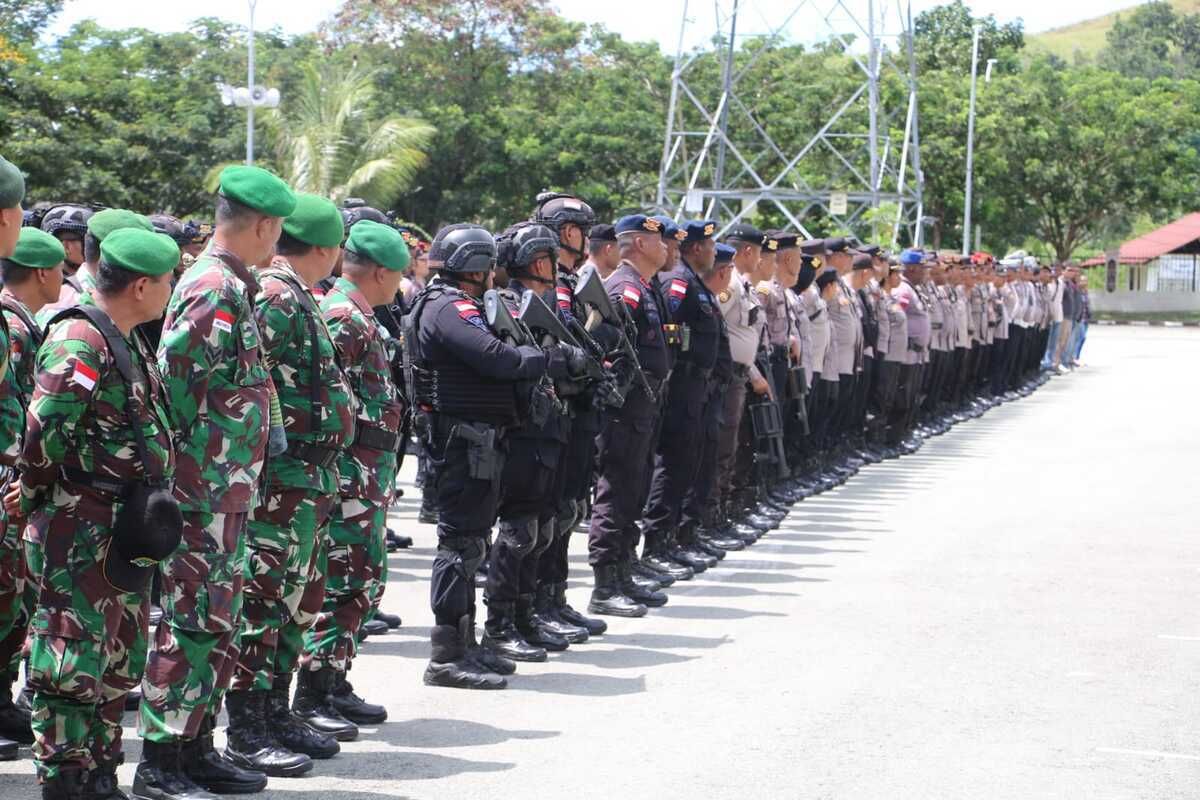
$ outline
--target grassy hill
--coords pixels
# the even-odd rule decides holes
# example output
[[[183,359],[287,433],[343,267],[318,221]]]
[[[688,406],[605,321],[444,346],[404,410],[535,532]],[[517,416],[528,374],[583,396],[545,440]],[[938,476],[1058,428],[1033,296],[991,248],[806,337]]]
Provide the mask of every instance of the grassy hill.
[[[1027,36],[1027,48],[1033,51],[1050,52],[1068,61],[1073,61],[1076,53],[1093,56],[1104,46],[1106,34],[1119,14],[1128,14],[1137,3],[1132,1],[1129,9],[1086,20],[1070,25]],[[1193,13],[1200,12],[1200,0],[1170,0],[1172,6],[1181,13]]]

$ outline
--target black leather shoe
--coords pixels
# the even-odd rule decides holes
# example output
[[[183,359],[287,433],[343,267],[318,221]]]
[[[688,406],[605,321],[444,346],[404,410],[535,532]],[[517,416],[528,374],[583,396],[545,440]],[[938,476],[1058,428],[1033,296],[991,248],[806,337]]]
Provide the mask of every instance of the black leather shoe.
[[[22,709],[19,702],[13,703],[11,688],[11,680],[0,681],[0,737],[24,745],[32,745],[34,741],[31,725],[31,719],[28,707]]]
[[[555,631],[554,626],[545,620],[537,613],[534,594],[523,594],[518,597],[516,612],[516,625],[519,632],[530,644],[541,647],[550,652],[560,652],[568,649],[570,643],[568,639]]]
[[[488,602],[488,618],[485,624],[481,643],[484,649],[517,662],[543,662],[547,660],[547,651],[542,647],[534,645],[526,640],[516,626],[516,603],[494,600]]]
[[[554,584],[555,601],[559,617],[565,621],[588,630],[589,636],[596,636],[603,635],[607,630],[607,623],[602,620],[588,617],[574,609],[567,601],[566,595],[567,583],[565,581]]]
[[[315,671],[302,669],[299,674],[296,692],[292,707],[293,714],[306,725],[321,734],[332,736],[339,741],[353,741],[359,734],[357,725],[343,717],[329,701],[329,695],[340,676],[334,668],[324,667]]]
[[[586,642],[590,636],[586,628],[568,622],[559,616],[555,590],[555,584],[542,584],[537,587],[535,599],[535,606],[538,616],[557,634],[563,637],[571,644],[577,644]]]
[[[218,796],[201,787],[181,768],[181,742],[157,743],[144,739],[141,761],[137,767],[131,793],[132,800],[221,800]],[[254,791],[259,791],[266,786],[266,776],[261,773],[255,773],[261,776],[261,786]]]
[[[306,755],[313,759],[328,759],[340,752],[340,746],[334,737],[320,734],[293,716],[291,709],[291,699],[292,673],[284,675],[276,675],[266,701],[266,714],[269,727],[276,741],[289,751]]]
[[[506,688],[507,682],[503,676],[483,670],[467,654],[466,626],[470,627],[473,636],[474,623],[469,616],[463,618],[458,626],[448,625],[435,625],[431,630],[431,659],[423,675],[423,683],[429,686],[481,690],[500,690]]]
[[[386,534],[386,542],[388,551],[392,552],[398,549],[406,549],[412,547],[414,542],[412,538],[408,536],[398,534],[393,529],[388,528]]]
[[[704,554],[715,558],[719,561],[724,559],[727,555],[727,551],[713,544],[701,536],[697,535],[693,548]]]
[[[230,691],[226,694],[225,703],[229,718],[226,753],[233,764],[264,773],[271,777],[299,777],[311,771],[314,765],[312,759],[301,753],[295,753],[285,748],[277,741],[267,723],[266,714],[267,692],[255,690],[243,691]]]
[[[661,588],[669,587],[675,583],[676,579],[665,573],[657,571],[643,563],[641,559],[636,559],[629,564],[635,577],[639,576],[643,578],[647,578],[658,583]]]
[[[617,565],[594,565],[595,583],[588,609],[589,613],[633,618],[645,616],[648,610],[646,606],[633,600],[622,592],[620,585]]]
[[[402,624],[402,618],[398,615],[383,612],[377,610],[375,614],[375,619],[384,623],[390,629],[398,629]]]
[[[709,556],[705,556],[701,557],[694,552],[676,547],[666,554],[672,561],[689,567],[697,574],[704,572],[710,567],[716,565],[717,560]]]
[[[706,529],[699,529],[696,535],[697,541],[714,546],[726,552],[733,551],[739,551],[745,549],[745,543],[739,539],[729,536],[725,536],[719,535],[717,531],[710,531]]]
[[[386,708],[380,705],[369,703],[355,693],[352,686],[343,673],[329,694],[329,702],[344,718],[359,725],[379,725],[386,721],[388,716]]]
[[[81,800],[129,800],[129,796],[122,791],[119,787],[116,771],[117,763],[111,762],[99,763],[98,765],[87,773],[85,782],[80,796]],[[43,791],[43,799],[47,795]]]
[[[624,562],[618,565],[618,578],[620,587],[623,593],[634,601],[650,608],[664,606],[668,601],[667,595],[658,589],[643,585],[633,578],[629,562]],[[653,586],[659,586],[656,582]]]
[[[193,783],[207,791],[222,794],[247,794],[262,791],[267,784],[267,775],[259,771],[243,769],[216,751],[213,743],[214,717],[208,714],[202,722],[196,739],[177,741],[180,768]]]
[[[742,523],[759,531],[765,533],[777,527],[778,523],[774,520],[768,519],[753,513],[749,513],[741,519]]]
[[[661,553],[651,552],[644,555],[639,561],[646,567],[669,576],[678,581],[690,580],[695,575],[695,571],[690,567],[677,563]]]
[[[391,628],[386,622],[377,617],[364,623],[362,630],[368,636],[376,636],[388,633]]]

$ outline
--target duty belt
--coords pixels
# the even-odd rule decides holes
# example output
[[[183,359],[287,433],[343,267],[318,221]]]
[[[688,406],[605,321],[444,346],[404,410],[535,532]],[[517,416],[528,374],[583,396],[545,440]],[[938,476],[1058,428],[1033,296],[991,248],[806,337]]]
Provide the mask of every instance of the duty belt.
[[[360,420],[358,424],[355,440],[355,444],[370,449],[387,452],[397,452],[402,439],[399,433],[390,431],[380,426],[365,423]]]
[[[747,378],[750,372],[750,366],[745,364],[734,362],[732,366],[732,378]]]
[[[122,481],[112,477],[102,476],[75,468],[63,466],[60,470],[61,477],[66,481],[80,485],[115,496],[123,495],[127,487],[137,481]],[[156,487],[171,490],[174,486],[174,481],[165,480],[155,484]]]
[[[304,443],[295,444],[289,443],[285,454],[318,467],[331,468],[336,464],[340,454],[340,450]]]

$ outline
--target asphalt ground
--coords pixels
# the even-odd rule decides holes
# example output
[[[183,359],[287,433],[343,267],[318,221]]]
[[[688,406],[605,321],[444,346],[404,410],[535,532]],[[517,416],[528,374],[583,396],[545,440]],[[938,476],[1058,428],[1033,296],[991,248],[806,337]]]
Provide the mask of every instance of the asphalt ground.
[[[1195,798],[1200,788],[1200,621],[1195,612],[1200,579],[1195,455],[1200,449],[1196,396],[1200,332],[1191,329],[1092,328],[1082,369],[929,442],[918,454],[867,468],[845,486],[798,504],[779,530],[690,582],[671,588],[669,605],[640,620],[612,620],[609,634],[519,671],[502,693],[425,688],[419,679],[428,655],[428,577],[434,532],[414,521],[420,494],[410,490],[393,515],[392,525],[415,536],[416,547],[392,555],[385,607],[406,620],[401,630],[366,642],[351,676],[360,694],[388,706],[391,719],[300,780],[272,779],[264,800],[394,797],[687,798]],[[21,761],[0,764],[0,799],[37,798],[26,750]],[[584,535],[573,538],[570,600],[585,608],[590,584]],[[122,783],[128,787],[141,747],[129,713]]]

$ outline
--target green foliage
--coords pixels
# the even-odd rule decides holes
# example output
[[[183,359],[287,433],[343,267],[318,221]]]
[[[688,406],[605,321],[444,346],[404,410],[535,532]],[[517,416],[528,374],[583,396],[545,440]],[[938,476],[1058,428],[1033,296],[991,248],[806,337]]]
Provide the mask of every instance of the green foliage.
[[[1021,20],[1000,25],[992,15],[975,19],[962,0],[953,0],[953,2],[935,7],[918,14],[913,23],[915,52],[919,68],[922,72],[943,70],[969,73],[971,69],[973,32],[974,25],[980,25],[979,64],[984,65],[990,59],[997,59],[1000,71],[1012,72],[1018,68],[1017,54],[1026,44]]]
[[[1118,15],[1106,36],[1107,46],[1100,56],[1100,64],[1127,77],[1157,78],[1164,77],[1200,77],[1200,14],[1177,12],[1170,3],[1156,0],[1137,7],[1127,18]]]

